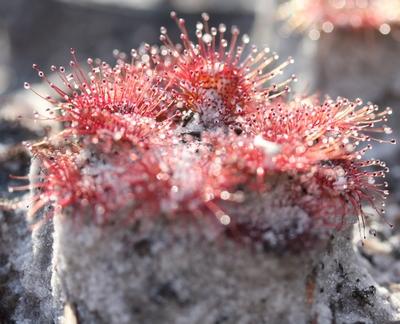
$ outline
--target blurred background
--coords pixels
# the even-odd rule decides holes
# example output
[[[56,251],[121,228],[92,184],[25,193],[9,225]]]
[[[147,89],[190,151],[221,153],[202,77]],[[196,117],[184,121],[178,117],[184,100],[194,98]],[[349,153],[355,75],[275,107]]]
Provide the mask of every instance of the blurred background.
[[[168,15],[172,9],[185,16],[189,26],[193,27],[200,18],[200,12],[207,11],[211,14],[213,23],[225,22],[228,26],[236,23],[242,31],[250,33],[254,25],[255,17],[256,0],[222,0],[217,1],[205,0],[44,0],[35,1],[25,0],[8,1],[1,0],[0,5],[0,91],[5,95],[21,87],[24,81],[37,82],[36,74],[31,71],[31,63],[36,63],[47,69],[53,64],[63,65],[69,63],[69,48],[74,47],[78,49],[79,57],[85,59],[89,56],[99,57],[105,60],[111,60],[113,48],[128,51],[132,48],[137,48],[143,41],[153,45],[159,43],[159,34],[160,26],[172,27],[174,23]],[[173,36],[177,36],[177,28],[169,28]]]

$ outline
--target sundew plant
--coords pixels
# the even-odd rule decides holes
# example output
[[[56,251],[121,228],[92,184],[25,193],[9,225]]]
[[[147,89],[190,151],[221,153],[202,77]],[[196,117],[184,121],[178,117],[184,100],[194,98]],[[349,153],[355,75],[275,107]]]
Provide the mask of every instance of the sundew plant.
[[[287,20],[286,28],[290,31],[308,31],[311,39],[318,39],[321,32],[330,33],[336,28],[342,28],[352,30],[378,30],[381,34],[386,35],[390,33],[393,27],[398,26],[400,22],[400,0],[290,0],[281,5],[278,11],[278,15],[282,18]]]
[[[251,233],[266,231],[268,226],[260,226],[285,220],[285,213],[272,219],[267,207],[261,211],[255,224],[253,214],[243,214],[246,206],[268,202],[285,210],[294,207],[309,215],[308,225],[300,233],[315,230],[322,233],[326,229],[343,229],[349,219],[363,222],[367,214],[363,206],[370,206],[379,214],[383,214],[388,185],[383,179],[388,170],[384,162],[362,158],[373,142],[383,143],[379,134],[392,132],[385,124],[392,110],[380,110],[375,105],[357,100],[353,102],[343,98],[320,100],[316,97],[288,96],[289,86],[294,76],[282,81],[283,70],[293,59],[281,61],[276,53],[249,45],[249,36],[240,34],[238,27],[227,28],[223,23],[213,28],[206,13],[196,25],[195,37],[191,38],[184,20],[171,12],[181,33],[179,42],[171,38],[165,28],[161,27],[160,46],[145,45],[129,54],[116,52],[116,64],[89,58],[86,64],[80,64],[72,48],[69,68],[51,66],[52,76],[47,76],[37,64],[33,66],[41,79],[48,83],[52,95],[40,95],[53,106],[46,117],[57,120],[65,126],[62,132],[38,143],[28,145],[33,155],[41,164],[41,171],[30,185],[34,190],[30,212],[32,218],[44,209],[48,218],[64,214],[77,220],[91,221],[101,225],[110,222],[134,222],[142,218],[193,219],[211,219],[218,226],[234,229],[252,228]],[[29,83],[24,87],[37,93]]]

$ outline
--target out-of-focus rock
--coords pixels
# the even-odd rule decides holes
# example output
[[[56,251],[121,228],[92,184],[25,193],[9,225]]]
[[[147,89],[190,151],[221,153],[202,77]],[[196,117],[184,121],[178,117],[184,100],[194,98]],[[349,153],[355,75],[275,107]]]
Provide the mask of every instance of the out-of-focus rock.
[[[354,250],[350,233],[339,233],[323,251],[313,250],[295,254],[274,254],[240,245],[224,237],[207,237],[202,232],[201,224],[191,225],[186,222],[144,221],[130,228],[115,226],[98,227],[92,224],[80,224],[66,217],[58,216],[55,220],[55,236],[53,288],[56,297],[64,303],[76,305],[77,317],[84,323],[213,323],[223,320],[227,323],[310,323],[354,322],[377,323],[400,319],[398,301],[391,298],[387,290],[377,285],[368,273]]]
[[[400,95],[396,80],[400,79],[400,75],[397,65],[398,57],[400,53],[400,41],[395,38],[391,35],[382,35],[378,31],[370,30],[348,30],[336,29],[331,33],[322,33],[321,37],[318,41],[318,46],[316,60],[317,60],[318,86],[318,90],[333,97],[340,96],[346,97],[350,99],[360,98],[366,101],[379,102],[389,93]]]
[[[290,75],[295,74],[298,78],[298,82],[291,84],[292,93],[311,94],[315,87],[314,64],[314,60],[309,58],[315,54],[315,42],[310,42],[304,38],[302,34],[296,33],[289,34],[283,30],[284,22],[278,20],[277,13],[277,8],[286,0],[257,0],[255,6],[255,19],[253,29],[251,35],[255,44],[262,44],[270,48],[278,54],[283,59],[290,57],[294,58],[295,63],[287,67],[284,74],[281,78],[282,81]]]

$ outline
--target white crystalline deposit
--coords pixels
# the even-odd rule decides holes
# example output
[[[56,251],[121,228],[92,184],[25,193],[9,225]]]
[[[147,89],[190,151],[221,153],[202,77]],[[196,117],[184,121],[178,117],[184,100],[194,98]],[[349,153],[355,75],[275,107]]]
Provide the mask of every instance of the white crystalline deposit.
[[[322,319],[317,323],[331,323],[332,321],[338,323],[355,323],[359,322],[368,323],[386,323],[400,320],[400,300],[390,293],[384,288],[378,285],[368,272],[365,262],[355,250],[350,231],[338,233],[334,239],[328,243],[327,248],[314,263],[316,275],[316,287],[313,306],[314,317]],[[359,235],[357,229],[354,235]]]
[[[223,321],[227,323],[306,322],[307,317],[303,274],[310,273],[312,266],[309,254],[296,257],[290,255],[278,256],[255,250],[228,239],[222,234],[217,237],[210,238],[203,232],[207,230],[201,223],[194,224],[183,220],[174,222],[145,220],[130,228],[122,228],[118,225],[101,227],[87,225],[77,228],[67,217],[57,217],[55,221],[55,244],[53,284],[54,293],[63,301],[75,304],[80,318],[86,318],[88,323],[214,323]]]
[[[50,322],[70,323],[77,320],[81,323],[206,323],[357,323],[385,323],[400,319],[400,304],[395,295],[376,283],[369,273],[367,263],[355,250],[351,231],[341,231],[327,238],[327,232],[313,228],[313,219],[289,198],[286,178],[276,178],[273,191],[268,194],[251,196],[228,214],[239,226],[237,232],[209,218],[183,217],[168,220],[165,216],[143,218],[129,225],[119,222],[95,225],[91,214],[70,215],[68,210],[54,216],[53,220],[39,227],[11,257],[19,270],[13,294],[20,288],[24,297],[17,302],[14,317],[18,323]],[[35,159],[30,176],[40,175],[40,163]],[[90,164],[93,169],[98,163],[98,159],[92,157]],[[114,218],[121,221],[125,210]],[[182,169],[187,168],[187,161],[182,159]]]
[[[353,323],[357,322],[374,323],[385,323],[392,320],[399,320],[399,302],[391,297],[387,290],[377,285],[368,272],[360,256],[355,252],[351,232],[344,231],[333,236],[326,243],[298,252],[266,250],[228,237],[224,231],[212,231],[214,235],[209,235],[210,225],[200,221],[185,219],[170,220],[149,218],[125,227],[115,224],[97,226],[89,222],[73,220],[66,215],[58,215],[54,220],[54,244],[52,285],[54,298],[64,304],[74,305],[74,312],[82,323],[272,323]],[[260,208],[249,208],[252,224],[259,224],[261,218],[272,217],[270,223],[275,223],[274,231],[266,231],[269,246],[288,237],[293,239],[305,231],[310,221],[309,217],[298,207],[285,207],[267,206],[268,198]],[[293,223],[295,219],[298,225],[291,233],[285,232]]]
[[[41,227],[31,231],[26,220],[26,210],[20,209],[14,212],[0,212],[0,323],[53,323],[55,319],[55,313],[54,300],[51,293],[50,281],[52,273],[51,268],[52,246],[52,226],[51,222],[47,223]]]

